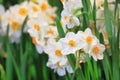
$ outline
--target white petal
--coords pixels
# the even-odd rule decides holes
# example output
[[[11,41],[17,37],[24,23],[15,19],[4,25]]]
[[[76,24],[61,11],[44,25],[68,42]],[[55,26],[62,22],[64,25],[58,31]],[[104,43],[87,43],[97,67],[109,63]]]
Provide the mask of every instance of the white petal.
[[[73,73],[74,72],[71,66],[69,64],[66,68],[68,72],[69,73]]]
[[[56,70],[58,71],[57,72],[59,76],[64,76],[66,73],[64,68],[60,68]]]
[[[99,60],[102,60],[104,56],[103,54],[98,54],[97,57]]]
[[[0,4],[0,15],[4,14],[5,13],[5,9],[3,5]]]
[[[63,55],[74,54],[75,52],[76,51],[70,48],[64,48],[66,49],[62,50]]]
[[[79,19],[78,18],[74,16],[73,19],[75,23],[76,26],[79,26],[80,24]]]
[[[94,55],[92,56],[95,61],[97,61],[97,59],[96,55]]]
[[[40,55],[43,51],[43,47],[39,45],[36,45],[36,48],[39,54],[40,52]]]
[[[87,35],[91,35],[92,33],[90,28],[87,28],[85,31],[85,32]]]
[[[69,32],[66,34],[66,38],[70,38],[76,35],[75,34],[74,32]]]
[[[102,44],[100,44],[101,51],[103,52],[105,50],[105,46]]]

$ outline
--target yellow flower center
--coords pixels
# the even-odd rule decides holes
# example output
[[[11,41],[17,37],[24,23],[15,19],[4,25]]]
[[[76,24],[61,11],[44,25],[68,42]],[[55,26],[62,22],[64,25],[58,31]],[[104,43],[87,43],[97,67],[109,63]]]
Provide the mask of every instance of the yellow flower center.
[[[19,30],[20,29],[20,25],[17,21],[13,21],[11,24],[11,28],[14,30]]]
[[[37,6],[32,6],[32,10],[35,12],[37,12],[39,10]]]
[[[32,42],[35,46],[37,43],[36,38],[34,37],[32,37]]]
[[[64,16],[65,21],[68,17],[66,16]]]
[[[69,20],[70,23],[73,23],[73,19],[71,17]]]
[[[20,8],[19,10],[19,14],[22,16],[26,16],[28,13],[27,9],[25,8]]]
[[[62,51],[58,49],[56,50],[55,51],[55,55],[59,57],[63,56],[61,52]]]
[[[64,0],[60,0],[62,3],[66,1]]]
[[[34,29],[38,31],[40,30],[40,26],[38,24],[34,24]]]
[[[49,17],[53,20],[51,21],[55,21],[55,17],[56,16],[52,15]]]
[[[93,52],[96,54],[98,54],[100,50],[98,46],[96,46],[93,48]]]
[[[69,40],[68,43],[69,46],[74,47],[76,44],[74,40]]]
[[[50,28],[47,33],[50,34],[54,34],[54,31]]]
[[[92,43],[93,39],[91,36],[87,36],[86,38],[86,42],[90,44]]]
[[[48,8],[48,7],[47,3],[43,2],[42,4],[41,2],[40,8],[42,11],[46,11]]]

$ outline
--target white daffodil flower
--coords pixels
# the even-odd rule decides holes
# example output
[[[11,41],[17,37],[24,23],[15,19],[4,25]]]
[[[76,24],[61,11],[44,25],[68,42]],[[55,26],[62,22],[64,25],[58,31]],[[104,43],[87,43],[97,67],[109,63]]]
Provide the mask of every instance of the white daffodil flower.
[[[47,66],[50,67],[52,67],[50,68],[56,70],[54,71],[58,73],[58,75],[63,76],[66,74],[66,69],[69,73],[73,73],[73,71],[71,67],[69,66],[68,61],[65,55],[63,54],[62,53],[62,45],[58,42],[57,42],[53,39],[49,39],[47,44],[48,45],[44,47],[45,54],[46,52],[49,56],[49,59],[47,63]]]
[[[89,28],[87,28],[84,32],[80,31],[76,34],[80,37],[80,39],[83,43],[85,45],[83,49],[84,49],[85,52],[89,52],[90,47],[100,41],[94,36]]]
[[[104,56],[103,53],[105,49],[105,46],[99,43],[97,44],[92,46],[90,52],[89,53],[90,57],[91,55],[95,61],[103,59]]]
[[[48,24],[43,22],[45,21],[42,21],[42,20],[38,18],[33,18],[35,19],[30,19],[27,23],[28,28],[28,32],[32,38],[32,41],[33,43],[36,47],[38,52],[41,53],[44,45],[45,45],[45,39],[44,41],[45,34],[44,30],[47,25]],[[39,49],[40,49],[40,50],[39,51]]]
[[[58,41],[62,44],[62,51],[64,55],[67,55],[72,53],[73,54],[77,52],[75,51],[82,49],[84,47],[84,43],[78,39],[80,38],[80,37],[74,33],[72,32],[68,32],[65,37],[66,38],[62,38]]]
[[[27,1],[23,2],[23,3],[19,5],[18,10],[16,7],[17,11],[17,12],[19,16],[24,18],[25,17],[28,15],[28,2]]]
[[[65,61],[61,61],[64,59],[62,58],[65,58],[64,54],[62,52],[62,45],[58,42],[57,42],[53,39],[49,39],[47,43],[47,46],[44,47],[45,54],[46,52],[49,56],[49,59],[53,59],[53,62],[51,62],[55,64],[59,62],[59,64],[63,64],[64,62],[66,65],[67,61],[66,63],[67,59]],[[61,63],[61,62],[62,62],[63,63]]]
[[[79,26],[80,24],[79,19],[77,17],[73,16],[74,17],[69,17],[69,18],[66,24],[67,28],[71,29],[72,28],[76,26]]]
[[[2,19],[3,17],[1,24],[1,29],[3,30],[3,34],[6,34],[8,24],[9,26],[9,31],[8,35],[10,39],[10,40],[13,44],[14,42],[18,43],[20,39],[21,33],[21,29],[23,22],[23,20],[21,18],[16,15],[18,14],[14,14],[12,11],[8,10],[3,16]]]
[[[67,0],[69,1],[65,0],[61,0],[61,1],[63,4],[63,10],[61,14],[61,21],[64,31],[66,31],[66,28],[70,29],[76,26],[79,26],[80,24],[79,18],[75,16],[77,15],[74,14],[79,14],[77,13],[81,14],[81,10],[80,9],[82,8],[82,5],[81,0]],[[78,3],[79,3],[79,4],[78,5]],[[78,9],[79,9],[79,10],[78,10]]]
[[[72,13],[71,15],[70,12],[65,9],[64,9],[61,14],[61,19],[63,28],[64,27],[66,27],[70,29],[76,26],[79,26],[80,24],[79,19],[77,17],[73,16],[72,17]]]

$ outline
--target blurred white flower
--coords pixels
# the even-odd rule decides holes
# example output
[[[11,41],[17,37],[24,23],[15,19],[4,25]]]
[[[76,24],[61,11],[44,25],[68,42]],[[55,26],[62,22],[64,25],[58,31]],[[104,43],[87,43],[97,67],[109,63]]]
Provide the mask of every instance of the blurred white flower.
[[[67,0],[69,1],[65,0],[61,0],[61,1],[63,4],[63,10],[61,14],[61,20],[64,31],[66,31],[66,28],[69,28],[70,29],[76,26],[79,26],[80,24],[79,18],[75,16],[77,15],[75,14],[81,14],[81,10],[80,9],[82,8],[82,4],[81,0]]]
[[[2,20],[2,16],[5,12],[5,9],[3,5],[1,3],[0,6],[0,25]]]
[[[3,14],[1,24],[1,28],[3,32],[4,36],[6,33],[8,25],[9,27],[9,31],[8,35],[9,37],[11,42],[14,43],[14,42],[18,43],[20,40],[21,32],[21,28],[24,26],[22,25],[25,19],[28,14],[28,11],[27,6],[28,2],[24,2],[18,5],[19,4],[17,4],[13,6],[12,6]]]
[[[40,1],[42,2],[38,2],[40,3],[35,6],[39,8],[38,14],[37,16],[33,18],[29,18],[28,22],[27,23],[27,30],[31,37],[32,37],[33,43],[36,43],[33,45],[35,45],[37,50],[39,53],[43,52],[43,48],[47,42],[48,39],[51,38],[56,38],[58,36],[57,27],[52,25],[55,24],[55,15],[56,17],[55,12],[56,9],[51,7],[47,2],[48,1]]]
[[[21,18],[17,16],[17,15],[13,13],[9,10],[2,16],[1,28],[3,32],[4,36],[6,33],[8,25],[9,27],[9,31],[8,35],[10,39],[11,42],[13,43],[14,42],[18,43],[20,39],[21,33],[21,28],[23,23],[23,19],[22,21]]]
[[[63,28],[64,27],[66,27],[70,29],[76,26],[79,26],[80,24],[79,20],[76,16],[72,16],[72,14],[68,13],[70,12],[64,9],[61,14],[61,19]]]
[[[96,2],[95,5],[96,5],[96,9],[100,8],[104,2],[104,0],[89,0],[91,1],[92,8],[94,5],[94,1]]]
[[[45,44],[45,38],[44,40],[45,34],[44,30],[45,32],[44,28],[45,30],[46,26],[48,26],[48,24],[41,19],[37,18],[33,18],[35,19],[30,19],[27,23],[28,28],[28,32],[32,38],[32,41],[33,43],[36,47],[39,53],[41,53],[43,50],[42,49]],[[40,50],[39,51],[39,49],[40,49]]]
[[[0,34],[3,35],[5,35],[2,33],[4,33],[2,29],[1,28],[1,24],[3,17],[4,12],[5,14],[5,9],[3,5],[1,3],[0,6]]]
[[[30,1],[25,1],[19,4],[13,5],[15,6],[10,6],[10,8],[4,13],[6,14],[3,14],[4,9],[3,9],[2,5],[0,6],[1,10],[0,10],[1,30],[4,33],[2,34],[6,34],[7,28],[8,25],[9,27],[9,36],[12,43],[17,42],[19,42],[21,34],[21,28],[23,27],[22,25],[26,17],[28,16],[28,20],[27,23],[28,25],[25,24],[24,32],[27,32],[29,28],[29,32],[32,37],[34,37],[34,41],[35,39],[38,43],[43,45],[45,43],[40,42],[41,40],[45,42],[44,39],[45,36],[41,36],[41,35],[45,35],[47,36],[46,37],[50,36],[48,37],[55,37],[57,36],[56,32],[57,33],[55,28],[57,27],[52,28],[54,27],[47,27],[52,25],[50,24],[55,24],[55,18],[56,14],[55,13],[56,9],[54,6],[54,8],[49,5],[47,1],[48,0],[44,1],[46,0],[40,0],[39,3],[34,3]],[[35,25],[35,29],[32,28],[33,24],[31,24],[37,20],[34,19],[38,18],[40,22],[39,22]],[[39,28],[38,26],[39,23],[39,26],[45,27],[44,30]],[[42,34],[39,34],[41,33],[36,31],[39,29],[40,29],[40,30]],[[39,49],[40,45],[39,47],[37,43],[37,49]],[[46,33],[47,31],[49,34],[50,35],[46,35]],[[53,34],[50,34],[50,31],[52,32],[53,30]],[[29,21],[32,19],[33,22]],[[1,15],[1,13],[2,15],[3,13],[2,18]],[[39,39],[40,37],[40,41]]]

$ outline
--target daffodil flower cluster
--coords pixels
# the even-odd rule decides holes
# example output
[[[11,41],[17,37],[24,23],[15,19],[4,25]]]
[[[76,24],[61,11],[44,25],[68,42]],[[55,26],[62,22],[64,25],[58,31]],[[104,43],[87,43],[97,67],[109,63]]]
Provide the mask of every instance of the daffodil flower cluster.
[[[99,42],[99,40],[94,36],[89,28],[88,28],[83,32],[84,31],[79,31],[75,34],[74,32],[68,32],[65,37],[60,39],[61,40],[56,41],[53,39],[48,40],[47,44],[44,48],[45,54],[46,52],[49,56],[49,59],[47,65],[48,66],[55,70],[60,76],[65,75],[65,69],[68,71],[66,72],[73,73],[73,71],[69,64],[69,62],[66,57],[67,55],[72,54],[76,55],[77,51],[78,52],[80,53],[77,53],[81,55],[76,58],[79,58],[79,63],[85,62],[85,57],[86,55],[84,54],[88,54],[91,58],[92,56],[95,61],[103,59],[103,53],[105,49],[105,46]],[[82,52],[81,54],[80,52],[81,50]]]
[[[48,59],[47,66],[54,70],[54,71],[58,73],[58,75],[62,76],[66,75],[66,72],[71,73],[73,73],[74,72],[66,56],[70,54],[72,54],[76,56],[77,59],[78,58],[79,58],[78,63],[80,63],[85,62],[86,58],[86,54],[93,58],[95,61],[103,59],[104,56],[103,53],[105,49],[105,46],[99,42],[99,41],[95,35],[94,36],[90,28],[85,29],[85,31],[83,31],[79,30],[77,33],[73,32],[67,32],[67,29],[72,29],[75,27],[80,27],[81,23],[80,22],[81,19],[78,16],[82,14],[81,11],[82,5],[82,1],[80,0],[61,0],[61,1],[63,5],[63,10],[61,13],[61,23],[64,30],[66,34],[64,38],[60,38],[58,41],[58,33],[57,28],[55,24],[55,20],[56,14],[55,15],[56,7],[52,7],[48,4],[47,0],[32,0],[28,2],[28,1],[23,2],[23,3],[12,6],[5,12],[4,9],[0,12],[0,17],[1,31],[5,34],[7,30],[7,26],[9,26],[9,31],[8,35],[12,43],[16,42],[17,43],[19,42],[21,34],[21,30],[23,26],[25,20],[27,16],[28,18],[25,25],[24,32],[30,33],[29,34],[32,39],[32,42],[35,46],[39,54],[40,53],[46,52],[44,53],[48,54]],[[101,0],[96,0],[96,2],[97,8],[101,7],[102,3]],[[91,0],[91,3],[93,7],[94,0]],[[80,55],[78,56],[75,55],[78,54]],[[0,7],[1,9],[1,5]]]
[[[52,33],[53,34],[54,34],[53,30],[56,30],[54,26],[53,25],[49,26],[51,25],[49,24],[54,24],[56,14],[55,13],[56,9],[55,7],[51,7],[48,3],[47,0],[41,0],[36,3],[35,3],[31,1],[25,1],[19,4],[13,5],[15,6],[10,6],[10,8],[5,12],[4,10],[0,10],[1,11],[0,16],[4,11],[4,14],[0,18],[1,28],[2,34],[6,34],[7,28],[9,25],[9,31],[8,35],[10,39],[10,40],[13,44],[14,42],[18,43],[20,41],[21,31],[24,22],[26,17],[28,17],[27,22],[28,23],[23,26],[25,26],[24,31],[25,32],[27,32],[33,37],[34,43],[36,40],[37,33],[36,36],[32,36],[35,34],[32,34],[31,30],[33,29],[33,31],[38,31],[38,32],[42,30],[43,29],[39,27],[46,27],[51,26],[48,28],[50,29],[46,28],[46,30],[48,33],[49,34],[45,33],[43,34],[47,34],[46,37],[50,37]],[[30,22],[33,21],[32,23]],[[34,30],[33,28],[34,26]],[[55,35],[57,35],[56,33]],[[40,21],[37,21],[38,20]]]
[[[60,41],[63,45],[63,54],[67,54],[65,55],[69,54],[73,53],[73,54],[77,52],[75,51],[82,50],[86,53],[87,53],[91,56],[97,61],[97,59],[103,59],[103,52],[105,49],[104,45],[100,44],[99,40],[94,36],[89,28],[87,28],[84,32],[80,31],[79,30],[77,34],[76,34],[72,32],[67,33],[66,37],[61,39],[60,40]]]
[[[58,73],[59,76],[63,76],[66,75],[66,71],[69,73],[73,73],[73,70],[68,61],[66,56],[63,54],[62,49],[62,44],[61,43],[56,41],[57,40],[51,39],[49,39],[46,46],[44,48],[44,52],[48,54],[49,58],[47,64],[47,66],[51,68],[51,69],[55,69],[53,70]]]
[[[53,69],[58,73],[58,75],[62,76],[66,74],[66,70],[69,73],[73,73],[73,71],[70,65],[69,66],[69,62],[66,57],[67,55],[71,54],[75,55],[77,59],[78,58],[79,63],[85,62],[86,54],[87,54],[95,60],[95,61],[103,59],[104,56],[103,53],[105,49],[105,46],[99,42],[99,40],[93,35],[91,30],[89,29],[91,28],[87,28],[83,33],[83,31],[79,31],[75,34],[74,32],[68,32],[64,38],[60,38],[58,41],[51,39],[48,40],[47,44],[44,48],[44,52],[48,54],[49,55],[49,59],[47,65]],[[67,29],[71,29],[75,27],[80,26],[80,18],[76,15],[80,15],[81,14],[82,2],[81,0],[61,0],[61,1],[63,5],[63,11],[61,13],[61,23],[63,28],[66,33]],[[97,3],[101,3],[96,7],[98,8],[102,5],[102,0],[100,1],[98,0]],[[91,1],[93,7],[93,2],[95,1]],[[79,54],[79,56],[76,56],[77,55],[75,54]],[[82,54],[81,52],[82,50]]]

